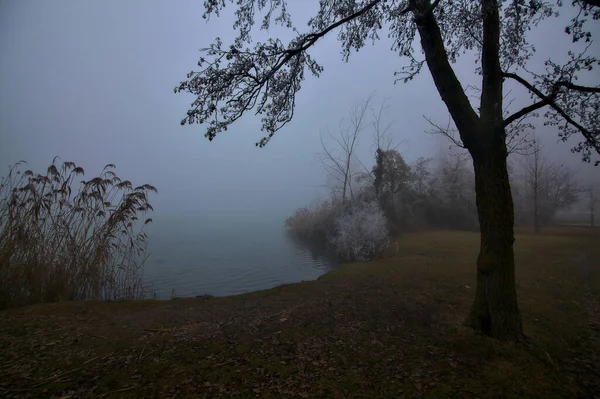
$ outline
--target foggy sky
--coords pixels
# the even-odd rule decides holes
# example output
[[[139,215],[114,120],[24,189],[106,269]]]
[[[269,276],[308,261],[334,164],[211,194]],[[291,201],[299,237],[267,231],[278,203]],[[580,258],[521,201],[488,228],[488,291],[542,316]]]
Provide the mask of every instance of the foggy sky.
[[[179,123],[193,98],[184,94],[174,95],[173,89],[197,63],[200,48],[208,46],[217,35],[227,44],[232,40],[232,7],[220,19],[214,18],[207,24],[201,17],[203,8],[201,0],[160,1],[156,0],[102,1],[32,1],[0,1],[0,175],[4,175],[9,165],[23,158],[34,171],[43,171],[55,155],[83,166],[87,177],[97,174],[105,164],[115,163],[117,174],[137,184],[148,183],[159,188],[159,195],[152,198],[157,214],[166,216],[194,214],[217,219],[229,214],[250,220],[267,213],[283,217],[323,193],[324,176],[315,156],[319,149],[319,130],[326,127],[336,130],[339,120],[357,102],[376,92],[376,99],[391,98],[387,121],[394,121],[394,140],[406,142],[399,149],[408,160],[434,155],[448,143],[422,132],[430,128],[423,115],[443,125],[447,120],[447,112],[437,93],[427,69],[411,83],[394,85],[394,74],[407,62],[390,51],[390,43],[385,39],[352,55],[349,63],[343,62],[335,35],[322,40],[310,53],[326,68],[320,79],[308,76],[298,97],[294,120],[277,134],[265,148],[259,149],[253,144],[262,137],[259,117],[249,114],[211,142],[204,138],[204,126],[198,125],[181,127]],[[540,61],[552,54],[565,53],[570,40],[563,32],[564,23],[551,20],[534,33]],[[580,163],[580,155],[568,152],[574,142],[556,145],[556,130],[539,128],[537,133],[546,142],[550,155],[580,169],[587,175],[598,176],[598,169]],[[473,58],[465,55],[455,67],[463,85],[478,84],[479,78],[473,73]],[[290,7],[296,25],[302,27],[318,4],[315,0],[311,7],[295,4]],[[371,163],[371,138],[366,134],[362,137],[361,157]],[[512,93],[521,97],[513,105],[528,105],[529,97],[519,88]],[[270,33],[254,34],[256,40],[269,34],[290,35],[274,28]],[[600,48],[595,42],[592,53],[599,54]]]

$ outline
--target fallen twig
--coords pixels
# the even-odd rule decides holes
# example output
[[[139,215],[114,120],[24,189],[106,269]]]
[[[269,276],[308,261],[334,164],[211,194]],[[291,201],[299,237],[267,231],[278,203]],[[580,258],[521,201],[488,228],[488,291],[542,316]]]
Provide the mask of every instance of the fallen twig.
[[[131,387],[123,388],[113,391],[103,394],[102,394],[97,397],[103,398],[105,397],[116,393],[128,391],[138,388],[138,386],[133,386]]]
[[[248,361],[245,359],[230,359],[230,360],[214,365],[210,368],[214,368],[237,362],[242,363],[244,363]]]
[[[40,383],[34,386],[33,388],[36,388],[46,384],[58,381],[60,379],[66,375],[70,374],[77,371],[81,369],[87,364],[100,358],[100,356],[97,356],[93,358],[86,361],[80,366],[74,369],[67,371],[56,376],[51,377]]]
[[[146,328],[145,331],[152,332],[173,332],[175,331],[175,327],[171,328],[163,328],[159,329],[151,328]]]
[[[233,363],[236,361],[232,359],[232,360],[227,361],[222,363],[217,364],[212,366],[212,368],[214,368],[229,364]]]
[[[152,354],[156,352],[154,351],[152,351],[148,353],[142,357],[141,355],[139,359],[140,361]]]

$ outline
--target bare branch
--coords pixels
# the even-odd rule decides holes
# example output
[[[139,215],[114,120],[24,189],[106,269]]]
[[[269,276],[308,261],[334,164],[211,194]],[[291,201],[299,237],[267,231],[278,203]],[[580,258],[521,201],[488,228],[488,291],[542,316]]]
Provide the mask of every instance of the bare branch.
[[[390,149],[392,141],[391,137],[389,137],[388,132],[394,122],[391,122],[382,128],[382,121],[383,113],[387,106],[386,104],[389,99],[388,98],[384,98],[380,105],[378,112],[376,114],[375,109],[371,108],[371,114],[373,119],[372,123],[374,131],[374,140],[376,149]],[[385,139],[386,143],[383,143]]]
[[[364,125],[365,118],[370,105],[370,96],[367,100],[353,107],[348,125],[346,127],[343,120],[340,121],[339,132],[336,136],[331,131],[327,130],[328,137],[336,144],[333,148],[328,146],[323,139],[323,133],[320,138],[322,150],[321,159],[321,163],[329,177],[333,178],[342,186],[337,188],[342,192],[342,203],[346,201],[348,191],[353,198],[353,190],[352,183],[356,173],[352,172],[353,163],[356,159],[355,152],[359,142],[359,137]]]
[[[447,138],[457,147],[464,149],[466,148],[459,138],[457,138],[458,134],[458,130],[451,128],[451,119],[449,119],[447,127],[444,128],[436,124],[430,119],[424,116],[423,117],[428,123],[434,127],[435,129],[426,133],[433,134],[439,134],[444,136]]]

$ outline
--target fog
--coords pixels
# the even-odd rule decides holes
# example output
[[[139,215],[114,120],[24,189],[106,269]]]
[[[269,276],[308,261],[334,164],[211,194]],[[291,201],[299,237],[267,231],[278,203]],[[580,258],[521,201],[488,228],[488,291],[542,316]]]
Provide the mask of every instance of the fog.
[[[110,1],[99,2],[4,1],[0,3],[0,162],[3,176],[9,165],[24,159],[34,171],[43,171],[56,155],[84,167],[88,177],[99,172],[105,164],[114,163],[118,175],[137,184],[150,183],[160,191],[151,198],[156,226],[190,223],[213,230],[243,227],[246,232],[268,221],[278,225],[297,208],[327,195],[324,172],[314,156],[320,150],[319,133],[325,126],[336,130],[340,118],[346,116],[353,105],[373,94],[376,100],[389,98],[388,122],[394,122],[393,135],[403,155],[409,162],[421,156],[434,156],[449,145],[443,138],[422,133],[431,128],[424,115],[443,125],[449,117],[426,69],[409,84],[394,84],[394,73],[406,62],[390,51],[386,39],[351,56],[349,63],[343,62],[335,36],[326,38],[310,52],[326,69],[320,78],[307,77],[297,100],[294,120],[277,134],[264,149],[254,146],[262,136],[259,117],[249,114],[212,142],[204,138],[204,126],[179,126],[193,97],[173,94],[173,89],[197,63],[200,47],[208,46],[217,35],[226,43],[233,39],[231,11],[208,22],[202,19],[203,2],[196,0],[169,2],[154,0]],[[587,182],[599,178],[598,169],[580,162],[580,154],[571,154],[569,148],[576,143],[557,143],[557,131],[542,126],[541,119],[536,133],[544,143],[551,157],[579,169]],[[570,40],[552,20],[533,33],[539,59],[566,52]],[[473,58],[468,54],[457,63],[457,72],[464,85],[477,85],[479,78],[473,72]],[[289,9],[297,25],[302,26],[316,6],[296,5]],[[365,131],[359,151],[361,158],[372,159],[371,139]],[[532,101],[522,90],[516,88],[508,95],[516,98],[513,109]],[[256,33],[255,40],[268,35],[290,35],[280,29],[265,33]],[[600,44],[594,43],[594,52],[598,53]]]

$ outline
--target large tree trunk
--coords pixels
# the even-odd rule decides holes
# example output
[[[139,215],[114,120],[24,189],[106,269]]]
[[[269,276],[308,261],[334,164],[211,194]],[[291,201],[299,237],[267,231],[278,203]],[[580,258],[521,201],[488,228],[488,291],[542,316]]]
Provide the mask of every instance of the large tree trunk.
[[[466,322],[470,326],[500,340],[519,341],[522,336],[522,324],[517,302],[513,246],[514,238],[514,214],[513,203],[507,170],[506,151],[500,146],[472,151],[476,186],[476,199],[481,233],[480,252],[477,261],[477,282],[476,297]]]
[[[522,327],[517,303],[513,247],[514,235],[513,229],[514,213],[512,197],[508,178],[504,124],[502,115],[503,81],[499,55],[500,41],[499,0],[479,0],[483,16],[482,69],[482,89],[480,115],[476,114],[449,62],[440,28],[432,11],[435,4],[428,0],[410,0],[410,4],[420,36],[427,63],[437,89],[459,131],[462,143],[470,152],[473,159],[476,181],[476,195],[481,234],[481,246],[477,264],[477,288],[475,301],[467,320],[468,324],[490,336],[500,339],[516,341],[521,339]]]

